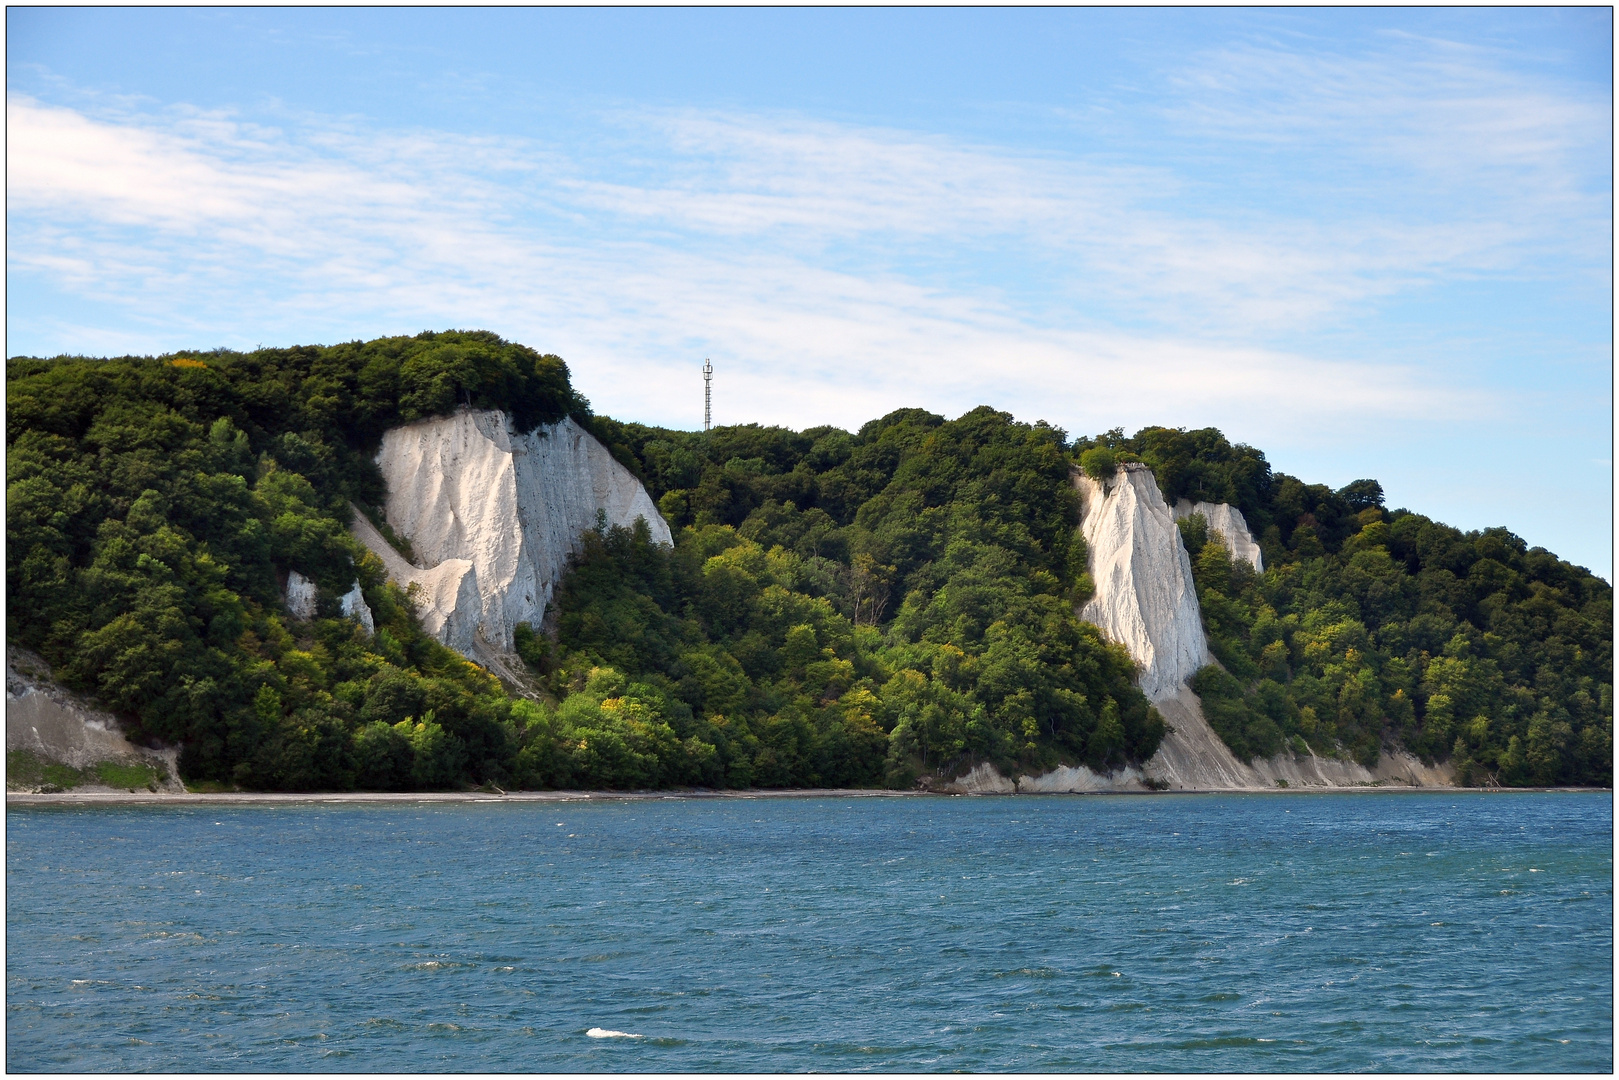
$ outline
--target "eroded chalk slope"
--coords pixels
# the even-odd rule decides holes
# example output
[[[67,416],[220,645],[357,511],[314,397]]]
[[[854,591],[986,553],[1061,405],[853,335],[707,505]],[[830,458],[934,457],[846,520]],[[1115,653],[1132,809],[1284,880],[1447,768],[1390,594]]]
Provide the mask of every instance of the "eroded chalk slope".
[[[601,514],[609,525],[631,526],[644,519],[655,543],[672,544],[669,528],[643,486],[603,445],[571,419],[527,433],[515,433],[503,411],[465,410],[397,428],[385,433],[377,459],[389,492],[383,509],[389,526],[409,541],[417,562],[408,562],[362,517],[356,515],[354,534],[382,559],[395,582],[420,586],[423,626],[439,640],[467,654],[481,648],[509,652],[517,624],[537,626],[585,531],[596,527]]]
[[[1065,766],[1040,776],[1002,777],[991,765],[981,763],[946,789],[976,793],[1143,790],[1145,780],[1164,783],[1174,790],[1275,790],[1281,787],[1341,787],[1375,785],[1444,786],[1453,782],[1448,765],[1428,766],[1404,751],[1385,751],[1374,769],[1351,761],[1285,751],[1269,759],[1241,762],[1211,728],[1188,681],[1203,666],[1212,663],[1186,549],[1175,521],[1200,512],[1235,555],[1262,569],[1262,556],[1240,512],[1230,505],[1180,502],[1173,512],[1166,504],[1147,465],[1127,462],[1111,479],[1097,480],[1076,472],[1073,480],[1082,500],[1082,525],[1096,592],[1079,614],[1126,648],[1140,668],[1139,685],[1162,715],[1169,730],[1154,757],[1141,768],[1129,767],[1101,775],[1082,766]]]

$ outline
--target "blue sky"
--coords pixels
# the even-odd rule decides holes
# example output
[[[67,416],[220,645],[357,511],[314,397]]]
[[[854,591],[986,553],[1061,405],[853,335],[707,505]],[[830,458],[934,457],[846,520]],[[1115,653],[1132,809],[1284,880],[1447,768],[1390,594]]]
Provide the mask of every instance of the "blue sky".
[[[271,10],[10,9],[7,14],[7,355],[156,353],[181,348],[319,343],[450,327],[480,327],[564,356],[598,412],[683,428],[701,425],[701,361],[714,359],[716,421],[847,426],[914,404],[953,416],[983,402],[1081,434],[1151,424],[1218,427],[1310,483],[1379,478],[1390,500],[1465,528],[1500,525],[1612,579],[1612,25],[1608,10]]]

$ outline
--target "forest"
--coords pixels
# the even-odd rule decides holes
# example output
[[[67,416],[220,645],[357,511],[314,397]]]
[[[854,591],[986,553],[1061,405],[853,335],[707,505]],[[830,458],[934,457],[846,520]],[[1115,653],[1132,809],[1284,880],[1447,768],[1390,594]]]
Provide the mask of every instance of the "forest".
[[[1217,665],[1195,680],[1214,729],[1243,758],[1291,747],[1370,762],[1390,744],[1453,763],[1468,784],[1611,784],[1612,594],[1609,584],[1498,528],[1468,534],[1384,503],[1375,480],[1333,490],[1272,471],[1263,454],[1215,432],[1156,428],[1070,440],[1063,430],[981,407],[953,420],[912,408],[850,431],[737,425],[701,434],[595,417],[559,360],[482,332],[446,332],[329,346],[100,359],[8,360],[8,636],[49,660],[61,680],[122,715],[137,740],[179,743],[188,785],[263,790],[911,786],[988,760],[1007,773],[1081,762],[1099,770],[1152,757],[1164,723],[1135,686],[1130,657],[1075,614],[1092,589],[1070,469],[1126,459],[1148,463],[1165,495],[1237,505],[1264,548],[1264,575],[1235,560],[1198,517],[1181,523]],[[554,601],[554,633],[521,626],[516,647],[532,677],[512,687],[424,635],[404,595],[347,531],[351,502],[380,523],[381,480],[371,458],[385,429],[462,406],[505,409],[523,430],[573,415],[645,483],[676,536],[673,549],[651,543],[644,528],[591,532]],[[281,600],[290,569],[316,579],[324,599],[315,619],[292,620]],[[377,619],[374,636],[338,615],[334,599],[357,580]]]
[[[1336,491],[1271,472],[1261,453],[1229,443],[1217,432],[1148,428],[1127,439],[1119,430],[1075,444],[1080,457],[1097,452],[1149,462],[1166,497],[1230,503],[1242,511],[1263,551],[1264,575],[1235,559],[1199,516],[1181,521],[1212,651],[1218,660],[1192,680],[1211,725],[1240,757],[1272,755],[1287,745],[1320,753],[1345,751],[1364,764],[1374,764],[1383,744],[1400,744],[1428,760],[1450,759],[1463,783],[1514,785],[1612,784],[1612,588],[1608,583],[1499,527],[1466,533],[1403,509],[1387,510],[1379,483],[1363,479]]]
[[[182,744],[181,773],[194,785],[290,790],[451,786],[500,774],[513,757],[514,704],[495,679],[422,633],[406,597],[384,581],[382,567],[349,534],[350,501],[369,509],[382,502],[382,478],[370,458],[385,429],[463,404],[503,408],[529,428],[589,409],[572,391],[565,363],[486,333],[449,332],[326,347],[182,353],[161,357],[10,359],[7,366],[7,640],[39,651],[62,681],[122,716],[135,740]],[[324,599],[320,617],[303,624],[287,617],[281,589],[292,567],[317,581]],[[335,599],[357,579],[376,617],[377,633],[368,640],[337,613]]]

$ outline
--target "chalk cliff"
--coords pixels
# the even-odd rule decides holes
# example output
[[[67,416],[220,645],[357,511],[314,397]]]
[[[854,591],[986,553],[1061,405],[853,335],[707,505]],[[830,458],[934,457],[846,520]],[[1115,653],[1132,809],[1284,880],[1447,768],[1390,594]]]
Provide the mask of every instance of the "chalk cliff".
[[[941,789],[965,793],[1143,791],[1149,778],[1174,790],[1275,790],[1280,787],[1447,786],[1453,779],[1449,765],[1430,767],[1403,751],[1385,752],[1374,770],[1350,761],[1284,752],[1266,760],[1240,762],[1210,726],[1186,681],[1211,659],[1192,579],[1190,561],[1174,521],[1199,511],[1239,555],[1261,567],[1260,554],[1239,511],[1226,505],[1182,502],[1171,514],[1147,466],[1127,462],[1110,481],[1099,482],[1076,472],[1074,481],[1082,497],[1082,530],[1087,542],[1096,594],[1079,613],[1126,647],[1141,669],[1140,685],[1170,728],[1155,756],[1140,769],[1130,767],[1100,775],[1083,766],[1064,766],[1040,776],[1003,777],[993,766],[983,762]]]
[[[285,601],[287,609],[294,619],[307,620],[314,618],[316,611],[318,589],[313,581],[305,577],[295,569],[289,572],[285,593]]]
[[[1138,463],[1126,463],[1107,481],[1097,481],[1077,472],[1074,479],[1083,503],[1082,531],[1090,552],[1090,565],[1096,591],[1079,616],[1101,627],[1110,638],[1123,644],[1141,667],[1140,686],[1150,700],[1170,696],[1210,660],[1187,553],[1171,511],[1162,498],[1150,468]]]
[[[183,792],[177,765],[178,748],[151,748],[135,745],[125,737],[117,718],[54,682],[49,666],[37,655],[14,646],[7,649],[6,694],[6,743],[8,754],[21,751],[45,765],[62,765],[85,773],[87,778],[78,787],[93,791],[106,785],[94,776],[99,765],[146,766],[153,770],[153,785],[158,791]],[[11,768],[8,763],[8,787],[12,786]]]
[[[317,615],[318,586],[296,570],[290,570],[285,588],[284,601],[290,615],[297,620],[312,620]],[[374,617],[364,598],[359,582],[355,581],[349,591],[340,598],[340,609],[343,616],[359,623],[369,635],[375,632]]]
[[[417,614],[425,630],[440,642],[465,654],[472,651],[482,612],[482,603],[472,562],[464,559],[447,559],[429,568],[416,567],[400,555],[365,517],[356,510],[351,527],[354,535],[382,560],[390,580],[408,590],[412,584],[417,586]]]
[[[1219,533],[1234,556],[1245,560],[1257,571],[1262,573],[1264,569],[1261,549],[1253,537],[1243,516],[1239,510],[1225,503],[1214,504],[1201,501],[1194,503],[1183,498],[1178,500],[1173,510],[1174,516],[1178,521],[1200,513],[1207,522],[1211,533]]]
[[[354,534],[382,559],[393,581],[420,585],[423,626],[439,640],[466,654],[481,644],[500,653],[512,649],[514,626],[525,622],[537,627],[582,535],[604,514],[607,524],[629,526],[644,518],[655,542],[672,544],[669,528],[642,485],[596,439],[570,419],[518,435],[502,411],[465,410],[387,431],[376,459],[389,490],[384,510],[388,524],[411,543],[419,565],[410,564],[358,513],[354,520]]]
[[[364,599],[360,585],[357,580],[348,592],[340,598],[340,609],[345,617],[353,619],[361,625],[368,635],[375,633],[374,616]]]

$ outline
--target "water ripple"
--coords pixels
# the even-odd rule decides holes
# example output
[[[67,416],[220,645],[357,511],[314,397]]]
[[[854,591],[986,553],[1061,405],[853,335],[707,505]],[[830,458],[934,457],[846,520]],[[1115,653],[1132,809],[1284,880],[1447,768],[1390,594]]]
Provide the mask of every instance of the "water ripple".
[[[1036,1071],[1610,1071],[1612,1066],[1612,800],[1607,795],[1417,793],[1368,795],[1065,797],[993,799],[667,800],[569,805],[559,828],[554,807],[523,805],[7,808],[7,1068],[23,1071]]]

